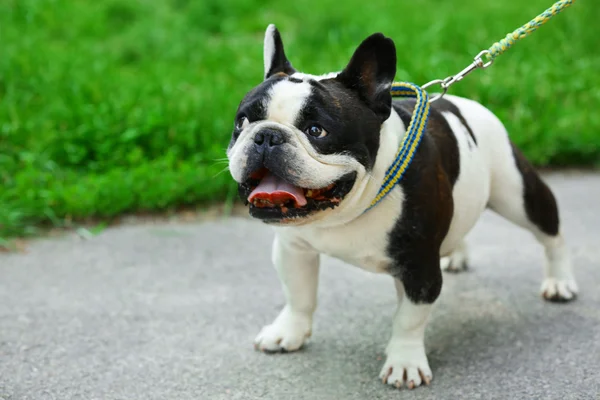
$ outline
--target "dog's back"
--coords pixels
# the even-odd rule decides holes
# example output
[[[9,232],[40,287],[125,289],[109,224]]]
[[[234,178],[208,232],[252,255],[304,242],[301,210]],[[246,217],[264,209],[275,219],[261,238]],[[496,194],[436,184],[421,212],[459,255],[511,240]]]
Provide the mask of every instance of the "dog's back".
[[[456,96],[447,95],[432,104],[424,145],[434,146],[448,179],[453,186],[454,208],[452,222],[441,249],[442,255],[446,255],[460,247],[462,239],[474,225],[485,208],[489,207],[519,225],[551,235],[558,233],[558,218],[554,199],[549,190],[522,154],[512,143],[504,126],[492,112],[477,102]],[[407,127],[410,121],[415,100],[394,101],[394,107]]]

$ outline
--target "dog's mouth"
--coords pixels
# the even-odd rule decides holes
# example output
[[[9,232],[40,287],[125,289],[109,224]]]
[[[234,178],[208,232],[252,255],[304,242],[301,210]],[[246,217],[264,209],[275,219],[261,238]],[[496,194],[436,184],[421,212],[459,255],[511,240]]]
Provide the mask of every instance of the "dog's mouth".
[[[264,167],[252,174],[246,182],[240,185],[240,195],[246,200],[250,207],[250,213],[253,217],[268,221],[273,220],[280,222],[284,220],[302,218],[312,213],[330,208],[335,208],[351,190],[355,181],[356,173],[350,173],[328,186],[319,188],[301,188],[286,181]]]

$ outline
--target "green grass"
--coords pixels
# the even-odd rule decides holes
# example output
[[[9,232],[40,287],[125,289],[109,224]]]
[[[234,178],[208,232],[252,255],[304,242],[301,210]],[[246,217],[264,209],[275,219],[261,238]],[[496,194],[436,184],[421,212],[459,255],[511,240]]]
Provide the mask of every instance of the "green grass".
[[[276,23],[282,32],[286,50],[295,67],[306,72],[319,73],[342,69],[360,40],[378,30],[393,38],[398,48],[398,79],[422,83],[457,72],[479,51],[550,6],[552,0],[460,1],[309,0],[298,3],[269,0],[93,0],[3,0],[0,4],[0,238],[28,234],[42,224],[62,225],[65,220],[112,217],[126,212],[164,210],[178,206],[204,204],[233,196],[234,188],[223,161],[236,107],[244,93],[262,78],[262,35],[268,23]],[[515,141],[536,165],[597,165],[600,158],[600,65],[598,13],[591,1],[580,1],[499,58],[492,69],[476,72],[453,87],[451,92],[481,101],[503,118]]]

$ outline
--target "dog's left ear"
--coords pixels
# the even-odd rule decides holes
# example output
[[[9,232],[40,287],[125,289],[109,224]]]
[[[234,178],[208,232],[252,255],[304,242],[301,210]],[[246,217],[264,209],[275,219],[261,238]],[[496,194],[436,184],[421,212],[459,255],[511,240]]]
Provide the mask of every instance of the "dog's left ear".
[[[390,116],[392,103],[390,91],[396,72],[396,49],[393,41],[379,32],[370,36],[361,43],[353,55],[348,65],[336,78],[347,87],[357,92],[362,100],[375,112],[382,122]]]
[[[282,40],[280,34],[275,25],[271,24],[266,29],[264,43],[264,78],[267,79],[273,75],[279,73],[290,75],[296,72],[287,58],[285,54]]]

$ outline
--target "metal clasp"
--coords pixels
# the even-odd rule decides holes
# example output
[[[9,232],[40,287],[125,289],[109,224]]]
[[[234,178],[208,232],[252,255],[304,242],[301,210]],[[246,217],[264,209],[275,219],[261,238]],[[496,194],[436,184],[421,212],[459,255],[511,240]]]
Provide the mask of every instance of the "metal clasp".
[[[444,80],[440,79],[436,79],[429,82],[421,86],[421,88],[425,90],[426,89],[434,85],[438,84],[440,85],[442,89],[442,93],[430,98],[428,102],[430,103],[440,98],[445,95],[448,89],[448,87],[444,85],[445,79]]]
[[[485,69],[493,64],[493,59],[490,52],[487,50],[483,50],[475,57],[473,62],[457,74],[448,77],[444,79],[437,79],[429,82],[422,86],[423,90],[438,83],[442,89],[442,93],[435,96],[430,99],[429,102],[430,103],[439,99],[445,95],[451,85],[462,80],[466,76],[478,68]],[[489,59],[485,63],[482,58],[485,55]]]

